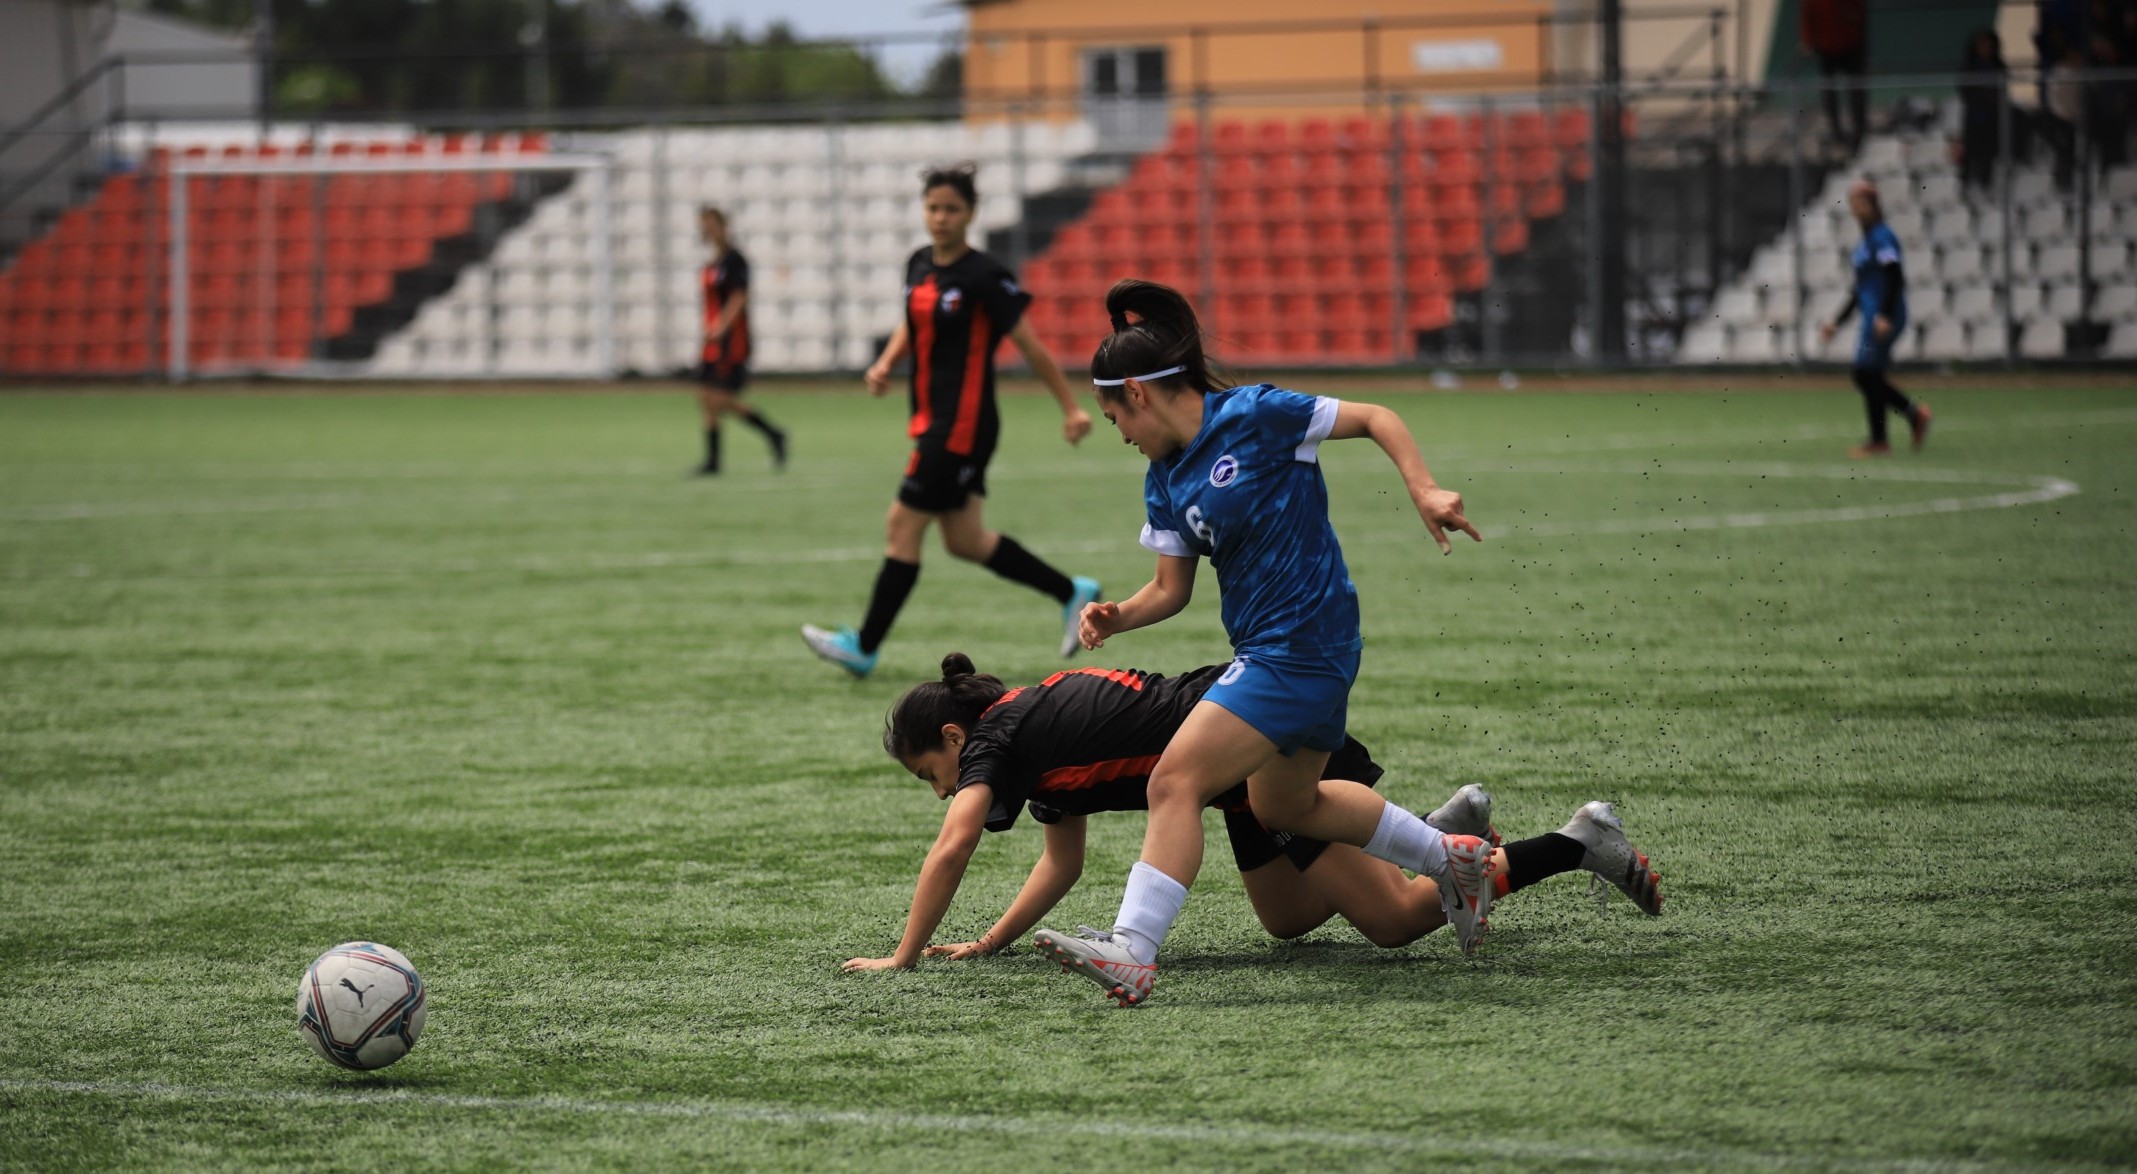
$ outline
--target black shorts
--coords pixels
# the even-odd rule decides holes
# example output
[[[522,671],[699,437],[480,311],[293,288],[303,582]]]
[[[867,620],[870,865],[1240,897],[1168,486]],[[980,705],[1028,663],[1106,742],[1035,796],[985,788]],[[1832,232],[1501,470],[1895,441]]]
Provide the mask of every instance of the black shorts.
[[[749,373],[746,363],[730,363],[701,360],[696,372],[696,381],[707,387],[726,391],[733,394],[740,394],[745,390]]]
[[[1228,835],[1239,872],[1251,872],[1281,857],[1287,857],[1298,871],[1303,872],[1328,848],[1328,842],[1266,828],[1250,811],[1244,783],[1221,795],[1215,804],[1223,810]],[[1385,770],[1372,760],[1365,745],[1347,736],[1343,747],[1331,754],[1321,776],[1325,779],[1348,779],[1374,788]]]
[[[964,507],[970,497],[986,495],[985,474],[992,452],[992,446],[976,449],[972,454],[954,454],[939,445],[924,440],[914,449],[896,499],[911,509],[931,513],[953,512]]]

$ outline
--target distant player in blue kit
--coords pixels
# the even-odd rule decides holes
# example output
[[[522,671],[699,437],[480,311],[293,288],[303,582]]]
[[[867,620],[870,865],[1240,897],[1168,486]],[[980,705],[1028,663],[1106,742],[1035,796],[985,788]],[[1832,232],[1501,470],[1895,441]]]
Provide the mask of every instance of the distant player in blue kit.
[[[1358,602],[1332,526],[1317,451],[1324,441],[1369,437],[1391,458],[1428,532],[1449,553],[1448,529],[1482,540],[1464,515],[1461,496],[1435,484],[1401,418],[1386,408],[1260,386],[1224,387],[1209,371],[1195,314],[1178,291],[1130,279],[1116,284],[1105,300],[1114,331],[1094,353],[1093,374],[1102,409],[1124,438],[1150,459],[1142,544],[1160,556],[1153,580],[1124,602],[1094,602],[1083,609],[1080,634],[1085,647],[1168,618],[1187,606],[1200,558],[1209,557],[1217,570],[1223,620],[1236,657],[1187,717],[1149,777],[1147,833],[1112,931],[1069,935],[1042,928],[1034,943],[1066,969],[1097,981],[1122,1007],[1140,1004],[1149,995],[1159,945],[1177,917],[1202,861],[1201,807],[1244,777],[1253,814],[1270,829],[1361,847],[1367,854],[1436,880],[1464,952],[1472,952],[1492,901],[1491,844],[1474,836],[1448,836],[1361,785],[1320,779],[1329,754],[1344,746],[1347,702],[1362,648]]]
[[[1859,308],[1863,319],[1850,374],[1865,401],[1869,423],[1869,440],[1848,450],[1850,456],[1861,460],[1890,453],[1886,412],[1897,411],[1909,422],[1914,449],[1924,445],[1933,414],[1925,403],[1909,400],[1887,378],[1893,345],[1908,321],[1901,243],[1883,217],[1876,185],[1864,179],[1850,189],[1847,201],[1864,234],[1851,256],[1854,285],[1848,300],[1836,317],[1821,326],[1821,341],[1827,344]]]

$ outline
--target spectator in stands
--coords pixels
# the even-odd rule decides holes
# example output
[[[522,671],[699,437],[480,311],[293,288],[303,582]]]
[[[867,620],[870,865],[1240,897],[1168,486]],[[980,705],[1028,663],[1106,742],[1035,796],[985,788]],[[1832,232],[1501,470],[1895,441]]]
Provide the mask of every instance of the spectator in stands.
[[[787,454],[787,436],[760,414],[743,405],[740,398],[747,382],[751,343],[749,316],[750,281],[748,261],[730,240],[725,212],[710,204],[699,208],[700,233],[711,255],[700,276],[703,295],[703,327],[701,359],[697,372],[705,441],[705,459],[698,473],[709,476],[721,472],[721,418],[733,414],[765,436],[776,468],[784,468]]]
[[[1859,459],[1889,454],[1887,411],[1898,411],[1910,424],[1913,446],[1918,449],[1924,444],[1932,416],[1927,404],[1909,400],[1886,377],[1894,344],[1908,319],[1900,242],[1884,220],[1879,193],[1871,180],[1863,179],[1849,190],[1848,203],[1864,234],[1852,255],[1854,288],[1839,314],[1820,327],[1821,343],[1829,343],[1839,329],[1859,308],[1863,319],[1850,375],[1865,400],[1869,424],[1869,440],[1850,449],[1848,456]]]
[[[2085,99],[2082,75],[2084,64],[2082,52],[2073,46],[2062,46],[2056,56],[2043,59],[2042,85],[2043,101],[2039,119],[2040,136],[2046,139],[2054,153],[2054,181],[2059,188],[2067,190],[2072,184],[2077,143],[2078,125],[2083,116]]]
[[[1867,0],[1803,0],[1799,14],[1799,40],[1804,51],[1816,57],[1824,80],[1823,103],[1833,138],[1852,154],[1858,149],[1866,131],[1867,93],[1863,80],[1867,72]],[[1842,114],[1843,98],[1848,117],[1844,125]]]
[[[2002,133],[2008,96],[2008,70],[2002,56],[2000,38],[1992,29],[1982,29],[1970,37],[1961,69],[1960,97],[1963,111],[1960,164],[1963,184],[1988,191],[2004,147]]]

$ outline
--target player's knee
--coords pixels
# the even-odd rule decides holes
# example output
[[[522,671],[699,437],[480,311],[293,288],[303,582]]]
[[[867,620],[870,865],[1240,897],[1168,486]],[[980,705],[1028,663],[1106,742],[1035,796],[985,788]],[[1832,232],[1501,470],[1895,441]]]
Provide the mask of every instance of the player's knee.
[[[1384,949],[1395,949],[1410,944],[1422,936],[1423,931],[1416,927],[1389,916],[1373,916],[1362,919],[1350,919],[1358,930],[1371,944]]]
[[[1306,935],[1322,923],[1294,913],[1256,909],[1257,916],[1267,933],[1278,940],[1292,940]]]
[[[1189,771],[1184,769],[1168,769],[1168,764],[1161,761],[1150,777],[1147,786],[1147,796],[1151,810],[1175,806],[1191,806],[1199,809],[1203,798],[1202,789]]]
[[[1302,792],[1271,787],[1254,790],[1251,795],[1252,808],[1256,816],[1265,826],[1285,831],[1295,831],[1310,817],[1317,797],[1313,788],[1307,788]]]
[[[955,557],[976,563],[985,561],[987,553],[981,536],[953,534],[946,531],[944,535],[944,545],[948,552]]]

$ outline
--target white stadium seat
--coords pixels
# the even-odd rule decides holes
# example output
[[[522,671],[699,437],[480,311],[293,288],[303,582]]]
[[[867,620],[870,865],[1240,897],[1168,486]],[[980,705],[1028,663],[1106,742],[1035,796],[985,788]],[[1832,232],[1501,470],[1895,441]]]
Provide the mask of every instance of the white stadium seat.
[[[2044,319],[2026,326],[2021,335],[2019,350],[2025,358],[2055,358],[2063,355],[2063,324],[2058,321]]]
[[[1967,324],[1959,320],[1946,318],[1935,322],[1922,331],[1921,351],[1924,358],[1943,360],[1967,358],[1969,352]]]
[[[2096,294],[2092,315],[2096,319],[2114,322],[2137,321],[2137,285],[2118,284],[2101,287]]]
[[[1949,313],[1955,318],[1969,322],[1984,322],[2001,318],[1996,288],[1985,284],[1954,287],[1951,291]]]

